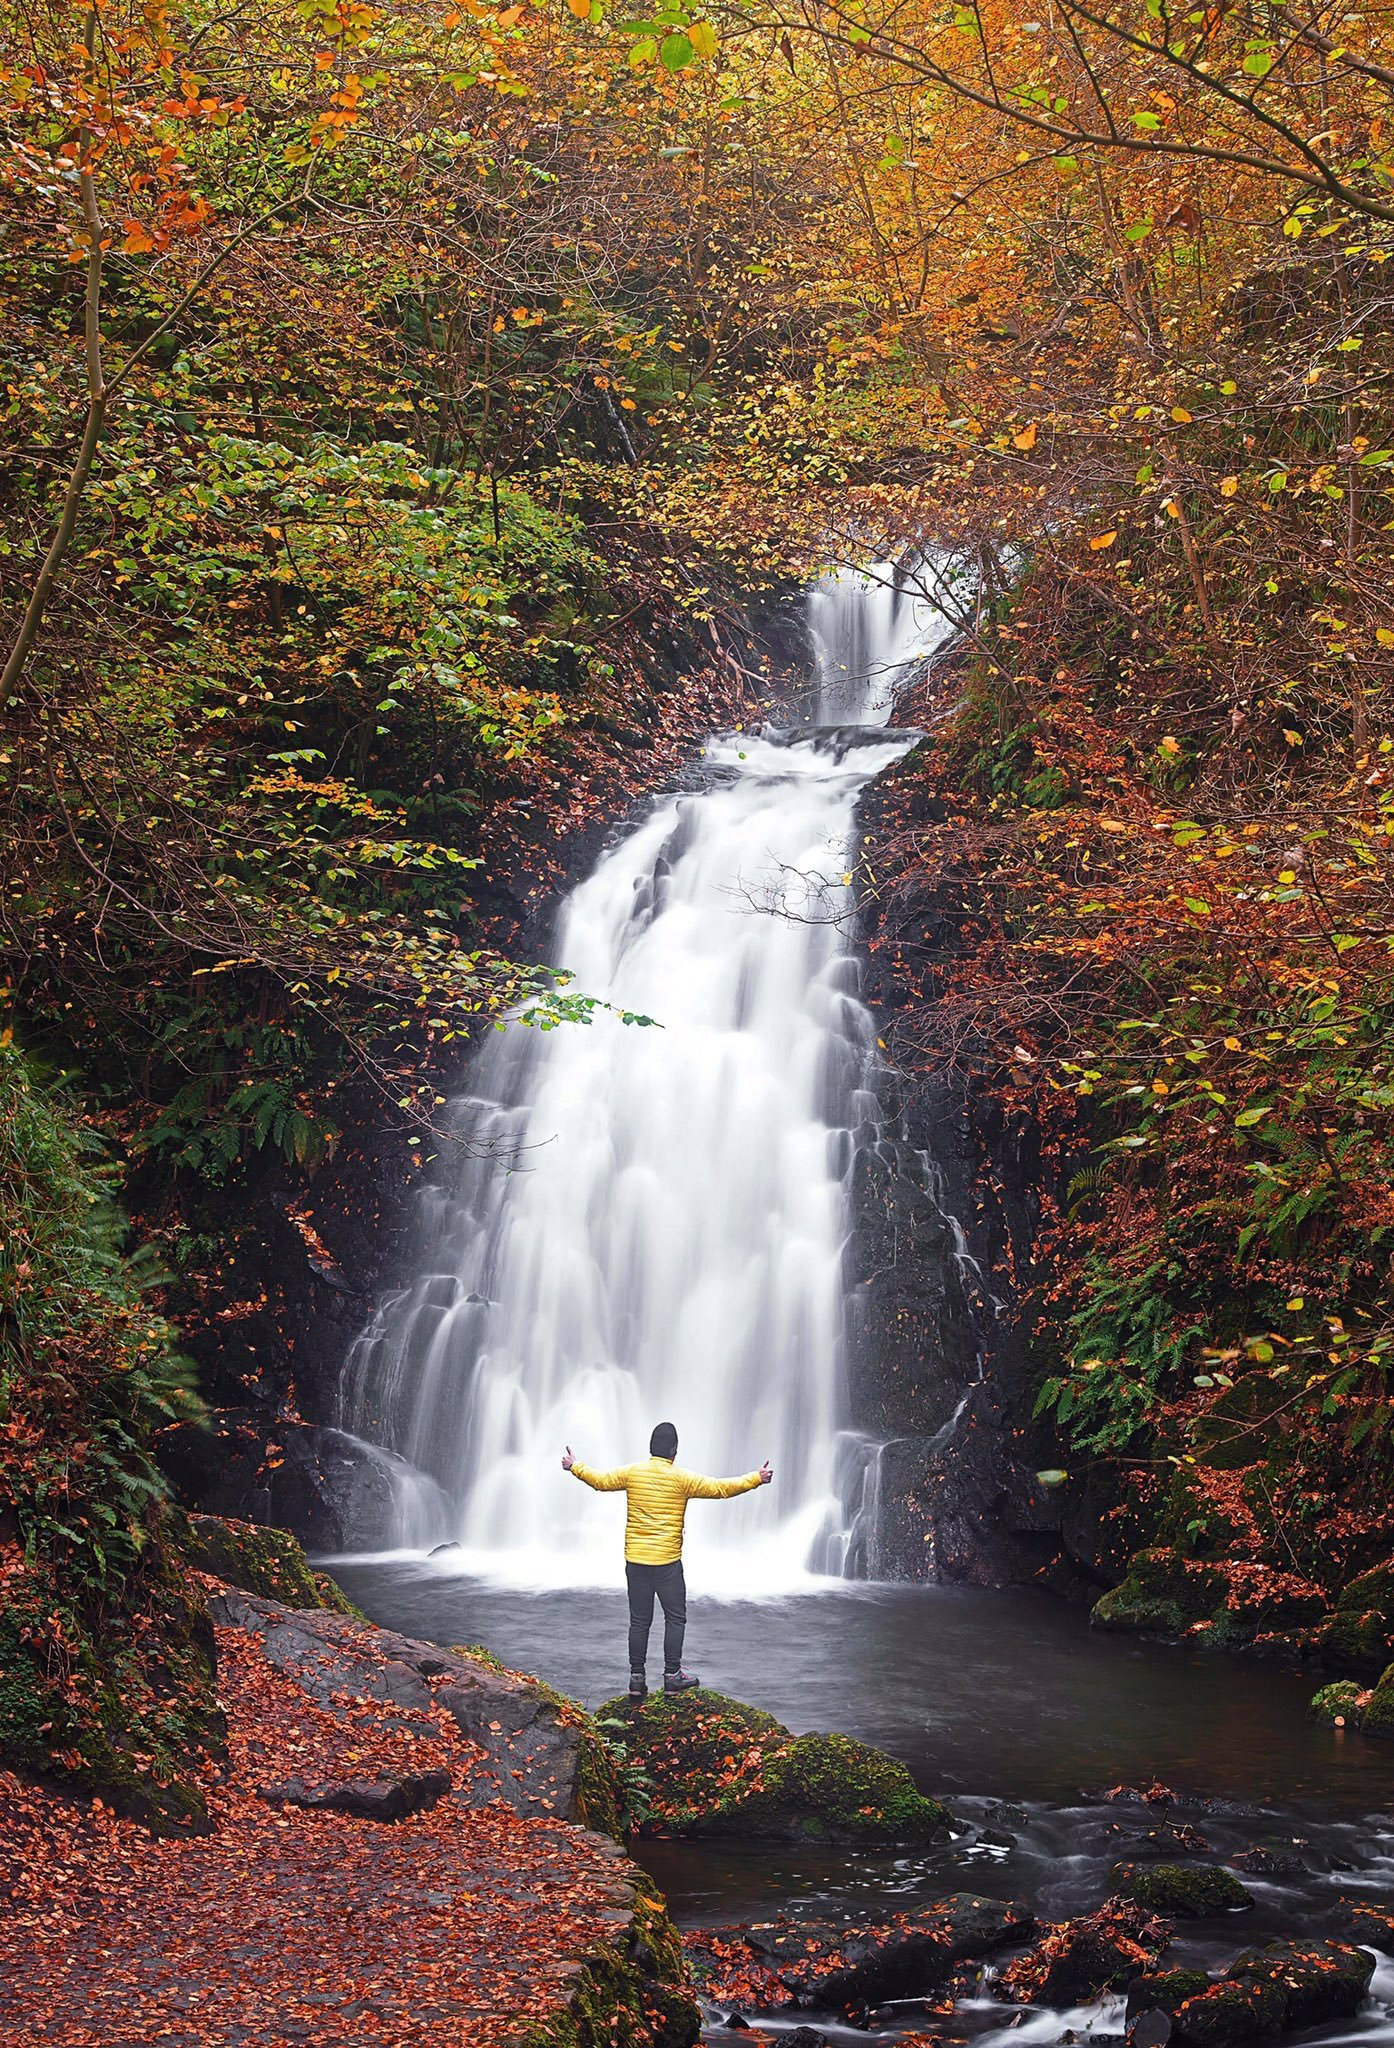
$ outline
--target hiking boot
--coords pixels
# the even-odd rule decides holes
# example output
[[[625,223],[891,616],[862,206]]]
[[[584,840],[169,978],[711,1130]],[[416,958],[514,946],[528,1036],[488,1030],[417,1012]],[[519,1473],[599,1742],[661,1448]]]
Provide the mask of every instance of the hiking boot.
[[[645,1672],[639,1671],[630,1673],[628,1692],[631,1698],[642,1698],[647,1696],[648,1690]]]
[[[676,1694],[699,1686],[699,1677],[680,1669],[676,1671],[665,1670],[663,1684],[664,1694]]]

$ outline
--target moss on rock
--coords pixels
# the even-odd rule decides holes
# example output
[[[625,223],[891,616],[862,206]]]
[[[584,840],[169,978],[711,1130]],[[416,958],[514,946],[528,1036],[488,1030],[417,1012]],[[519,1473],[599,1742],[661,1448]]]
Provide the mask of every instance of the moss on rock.
[[[1181,2005],[1173,2015],[1173,2039],[1184,2048],[1246,2048],[1246,2044],[1273,2039],[1284,2030],[1285,1999],[1280,1988],[1271,1983],[1220,1981]]]
[[[700,2033],[701,2020],[681,1942],[662,1901],[640,1889],[635,1890],[632,1921],[624,1932],[591,1950],[575,1969],[564,2006],[543,2020],[525,2026],[508,2038],[506,2048],[692,2048]]]
[[[1178,1634],[1194,1624],[1218,1615],[1229,1591],[1223,1571],[1217,1566],[1181,1557],[1172,1548],[1160,1547],[1139,1552],[1132,1558],[1126,1578],[1095,1604],[1090,1619],[1095,1627],[1126,1632]]]
[[[1348,1582],[1337,1597],[1336,1608],[1322,1632],[1320,1647],[1324,1659],[1335,1668],[1369,1676],[1379,1675],[1394,1656],[1394,1559],[1365,1571]]]
[[[1111,1878],[1112,1887],[1152,1911],[1194,1918],[1252,1908],[1253,1896],[1230,1872],[1212,1865],[1195,1864],[1151,1863],[1115,1865]]]
[[[1357,1681],[1347,1679],[1336,1681],[1320,1689],[1311,1699],[1309,1711],[1316,1719],[1330,1724],[1360,1726],[1364,1707],[1370,1698],[1369,1689],[1361,1687]]]
[[[1361,1722],[1362,1731],[1367,1735],[1394,1741],[1394,1664],[1390,1664],[1385,1670],[1366,1705]]]
[[[13,1565],[4,1572],[0,1610],[0,1764],[97,1795],[161,1833],[204,1826],[207,1808],[198,1769],[207,1755],[222,1752],[226,1728],[214,1694],[216,1656],[212,1628],[203,1602],[181,1582],[177,1566],[155,1545],[141,1572],[124,1586],[122,1604],[99,1613],[42,1566]]]
[[[669,1698],[659,1695],[644,1701],[614,1700],[600,1710],[599,1721],[619,1725],[628,1758],[650,1779],[648,1829],[679,1835],[723,1835],[862,1846],[916,1846],[947,1838],[951,1817],[940,1803],[919,1793],[905,1767],[882,1752],[842,1735],[795,1735],[767,1713],[713,1692],[700,1690]]]
[[[187,1518],[186,1554],[194,1567],[246,1592],[300,1609],[321,1608],[361,1620],[366,1619],[328,1574],[314,1571],[299,1540],[285,1531],[248,1522],[195,1513]]]

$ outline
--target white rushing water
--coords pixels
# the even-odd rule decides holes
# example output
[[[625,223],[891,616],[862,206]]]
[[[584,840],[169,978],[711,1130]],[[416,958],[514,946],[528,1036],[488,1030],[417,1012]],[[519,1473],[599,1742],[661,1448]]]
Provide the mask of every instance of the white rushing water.
[[[824,580],[810,599],[821,677],[818,730],[724,736],[707,746],[702,788],[661,802],[567,899],[553,955],[586,994],[656,1021],[628,1025],[612,1014],[545,1032],[514,1025],[478,1055],[452,1120],[473,1142],[454,1189],[429,1198],[415,1278],[358,1341],[345,1369],[344,1427],[392,1450],[423,1478],[397,1484],[397,1544],[460,1540],[450,1565],[528,1583],[605,1583],[614,1579],[623,1502],[594,1494],[559,1470],[562,1445],[600,1467],[643,1457],[655,1421],[677,1423],[682,1464],[725,1475],[773,1460],[776,1485],[733,1502],[693,1505],[687,1546],[705,1591],[779,1590],[846,1566],[856,1511],[875,1464],[845,1431],[842,1261],[855,1130],[875,1109],[862,1087],[873,1034],[844,929],[855,802],[866,781],[904,751],[909,736],[884,731],[897,679],[950,635],[948,622],[882,572]]]

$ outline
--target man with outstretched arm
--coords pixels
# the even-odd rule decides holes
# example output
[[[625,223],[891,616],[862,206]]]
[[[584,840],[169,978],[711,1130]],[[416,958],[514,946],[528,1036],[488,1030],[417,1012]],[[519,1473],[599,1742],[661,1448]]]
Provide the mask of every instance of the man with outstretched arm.
[[[685,1580],[681,1558],[685,1513],[689,1499],[728,1499],[771,1482],[773,1475],[768,1461],[757,1471],[732,1479],[713,1479],[675,1467],[678,1439],[675,1425],[664,1421],[653,1429],[648,1460],[599,1473],[574,1458],[569,1444],[562,1459],[562,1468],[596,1491],[624,1491],[627,1496],[625,1551],[629,1609],[629,1694],[637,1698],[647,1695],[646,1657],[656,1595],[664,1614],[664,1693],[677,1693],[696,1686],[699,1679],[681,1669],[686,1620]]]

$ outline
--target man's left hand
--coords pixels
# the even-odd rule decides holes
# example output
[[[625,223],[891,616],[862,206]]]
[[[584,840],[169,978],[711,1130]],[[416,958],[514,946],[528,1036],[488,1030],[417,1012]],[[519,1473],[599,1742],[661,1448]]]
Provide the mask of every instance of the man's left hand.
[[[773,1475],[772,1468],[768,1459],[762,1464],[759,1473],[760,1484],[765,1485],[772,1483]]]

